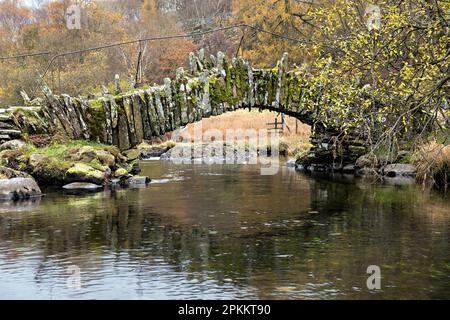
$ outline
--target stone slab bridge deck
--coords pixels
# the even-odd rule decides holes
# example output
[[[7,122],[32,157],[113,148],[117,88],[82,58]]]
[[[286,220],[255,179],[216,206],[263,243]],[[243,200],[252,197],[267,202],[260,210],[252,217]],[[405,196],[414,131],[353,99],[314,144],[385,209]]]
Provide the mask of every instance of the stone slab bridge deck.
[[[95,100],[67,95],[53,95],[49,88],[44,88],[45,97],[38,106],[30,110],[18,109],[12,115],[14,122],[22,132],[30,134],[39,134],[63,132],[73,139],[87,139],[118,146],[122,150],[128,150],[138,145],[144,140],[159,136],[211,116],[215,116],[243,108],[255,108],[283,113],[296,118],[306,124],[316,127],[320,107],[320,103],[316,103],[320,96],[321,88],[317,88],[317,94],[311,94],[310,86],[304,72],[299,69],[288,70],[288,54],[285,53],[274,69],[255,69],[243,58],[228,59],[223,53],[206,57],[201,49],[197,55],[191,53],[189,57],[189,70],[178,69],[174,79],[165,79],[164,84],[138,89],[116,95],[106,95]],[[328,158],[332,157],[332,136],[323,130],[316,130],[312,137],[313,153]],[[346,144],[343,154],[351,162],[366,151],[362,142]]]

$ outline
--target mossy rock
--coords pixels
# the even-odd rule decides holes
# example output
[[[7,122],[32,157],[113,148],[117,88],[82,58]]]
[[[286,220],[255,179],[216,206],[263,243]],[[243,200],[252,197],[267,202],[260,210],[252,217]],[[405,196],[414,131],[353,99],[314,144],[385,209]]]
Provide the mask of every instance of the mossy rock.
[[[120,168],[115,172],[114,177],[120,179],[129,178],[133,176],[129,174],[128,170],[127,170],[123,168]]]
[[[68,181],[79,182],[87,182],[97,184],[103,184],[108,177],[108,172],[103,172],[99,170],[92,167],[91,165],[83,163],[77,163],[67,171],[66,174]]]
[[[128,160],[129,161],[133,161],[139,158],[139,155],[140,153],[138,149],[130,149],[132,150],[125,151],[124,154]]]
[[[36,167],[32,168],[30,167],[29,171],[34,178],[40,183],[48,185],[63,185],[67,183],[66,176],[66,172],[72,165],[72,163],[63,161],[59,161],[55,159],[47,158],[46,160],[39,163]]]
[[[95,151],[94,147],[90,146],[84,146],[80,148],[77,153],[72,156],[72,159],[76,161],[81,161],[87,163],[91,162],[93,160],[97,157],[96,151]]]
[[[95,153],[97,158],[102,164],[111,168],[113,168],[116,164],[116,157],[110,153],[104,150],[96,150]]]

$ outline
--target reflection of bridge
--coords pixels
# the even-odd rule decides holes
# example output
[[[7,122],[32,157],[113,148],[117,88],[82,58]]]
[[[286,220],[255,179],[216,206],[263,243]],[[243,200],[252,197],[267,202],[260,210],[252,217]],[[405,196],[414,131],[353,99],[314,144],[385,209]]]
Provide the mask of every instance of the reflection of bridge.
[[[74,139],[91,139],[118,146],[122,150],[130,149],[144,140],[173,131],[189,123],[199,121],[203,118],[218,115],[241,108],[254,108],[265,109],[289,115],[298,119],[304,123],[312,126],[316,124],[321,108],[319,103],[321,87],[312,88],[301,69],[288,70],[288,55],[285,53],[275,69],[254,69],[243,58],[236,58],[230,61],[220,51],[216,56],[206,57],[202,49],[198,55],[190,54],[189,60],[190,64],[189,70],[178,69],[175,79],[165,79],[164,85],[148,87],[117,95],[107,95],[96,100],[88,100],[84,98],[76,98],[66,95],[54,96],[47,87],[44,91],[46,99],[38,112],[15,112],[16,122],[25,133],[49,133],[61,130]],[[313,143],[320,149],[328,150],[332,146],[330,136],[322,134],[313,138]]]

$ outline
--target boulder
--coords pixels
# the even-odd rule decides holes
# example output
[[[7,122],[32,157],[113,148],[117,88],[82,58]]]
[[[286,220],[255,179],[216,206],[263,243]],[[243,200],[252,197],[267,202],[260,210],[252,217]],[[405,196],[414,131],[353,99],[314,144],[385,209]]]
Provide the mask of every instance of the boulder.
[[[104,165],[110,167],[114,167],[116,164],[116,160],[115,156],[108,152],[104,150],[97,150],[95,151],[97,159]]]
[[[31,176],[26,173],[19,171],[14,170],[6,167],[1,167],[0,165],[0,179],[4,179],[21,178],[31,178]]]
[[[114,174],[115,179],[116,178],[120,178],[118,179],[130,176],[128,171],[127,170],[123,168],[119,168]]]
[[[82,146],[76,154],[74,158],[74,160],[88,163],[97,158],[97,154],[95,149],[93,147],[89,146]]]
[[[80,182],[76,182],[74,183],[73,183],[63,186],[63,189],[68,190],[96,190],[102,188],[102,186],[100,185],[90,183]]]
[[[24,200],[42,195],[41,191],[35,180],[31,178],[14,178],[10,179],[4,179],[0,180],[0,200],[13,200],[15,201],[20,200]]]
[[[124,152],[123,153],[129,161],[133,161],[138,159],[139,157],[139,151],[136,149],[132,149]]]
[[[122,184],[122,180],[120,179],[114,178],[109,181],[109,185],[114,186],[118,186]]]
[[[324,173],[329,171],[329,167],[327,165],[323,164],[311,164],[305,169],[309,172],[316,173]]]
[[[87,182],[97,184],[103,184],[107,178],[107,172],[103,172],[97,169],[96,169],[89,165],[84,163],[77,163],[68,170],[66,174],[68,179],[72,181]]]
[[[387,165],[383,170],[384,175],[388,176],[389,177],[415,177],[417,172],[417,168],[413,165],[409,164],[393,164],[391,165]]]
[[[42,154],[32,154],[29,159],[29,164],[34,168],[38,167],[40,165],[44,162],[48,160],[49,158],[46,156]]]
[[[0,145],[0,151],[7,150],[18,150],[24,148],[26,145],[26,143],[21,140],[11,140]]]

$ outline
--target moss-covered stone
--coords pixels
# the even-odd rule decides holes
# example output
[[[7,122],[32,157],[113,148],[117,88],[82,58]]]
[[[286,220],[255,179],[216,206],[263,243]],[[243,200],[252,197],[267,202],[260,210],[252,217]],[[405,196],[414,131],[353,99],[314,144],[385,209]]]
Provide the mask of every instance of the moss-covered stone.
[[[103,184],[110,175],[110,172],[104,172],[95,168],[88,164],[84,163],[75,163],[71,168],[67,170],[67,180],[72,181],[87,182],[97,184]]]
[[[89,102],[89,108],[87,111],[87,120],[86,118],[88,128],[91,135],[97,142],[107,142],[106,123],[106,118],[104,109],[103,104],[101,100],[95,100]]]

